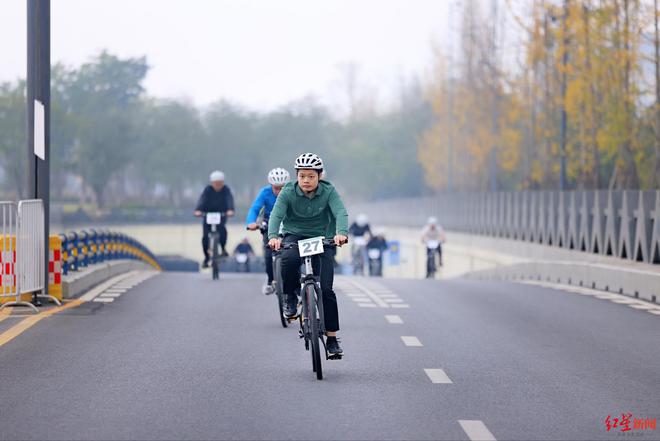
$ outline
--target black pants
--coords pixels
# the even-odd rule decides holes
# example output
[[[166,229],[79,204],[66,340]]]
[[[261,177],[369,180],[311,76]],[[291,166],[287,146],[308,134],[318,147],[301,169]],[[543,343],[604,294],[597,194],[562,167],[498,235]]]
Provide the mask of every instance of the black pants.
[[[203,224],[203,233],[202,242],[203,252],[205,257],[205,261],[208,261],[210,257],[208,251],[210,245],[209,234],[211,231],[211,226],[205,222]],[[223,252],[225,248],[227,240],[227,232],[226,228],[224,224],[221,224],[216,227],[218,227],[219,237],[219,242]]]
[[[334,332],[339,330],[339,324],[337,302],[336,296],[333,290],[334,269],[332,248],[325,248],[324,254],[313,256],[312,261],[313,270],[315,275],[320,275],[320,282],[322,293],[325,326],[327,331]],[[282,251],[282,269],[283,287],[284,293],[290,296],[294,296],[296,288],[300,286],[300,270],[301,260],[297,247]],[[288,235],[284,237],[284,243],[292,243],[305,238],[292,235]]]
[[[268,284],[272,284],[274,277],[273,269],[272,250],[268,245],[268,241],[267,234],[263,234],[264,251],[264,255],[266,271],[268,279]]]

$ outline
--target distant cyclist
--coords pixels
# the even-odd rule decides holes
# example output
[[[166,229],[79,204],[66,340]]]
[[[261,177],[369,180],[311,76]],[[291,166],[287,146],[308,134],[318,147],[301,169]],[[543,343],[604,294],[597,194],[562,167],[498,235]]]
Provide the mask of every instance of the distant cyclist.
[[[246,273],[249,271],[250,262],[250,258],[254,256],[255,254],[253,249],[249,242],[248,238],[244,238],[235,248],[233,254],[237,264],[240,272],[243,267]]]
[[[374,233],[368,242],[366,246],[369,265],[369,276],[382,276],[383,259],[383,255],[388,248],[387,242],[385,238],[385,228],[375,228]]]
[[[348,241],[348,216],[344,205],[335,187],[330,183],[322,179],[324,165],[322,159],[314,153],[306,153],[299,156],[294,163],[297,174],[297,181],[288,183],[278,197],[270,217],[268,230],[269,246],[278,251],[283,243],[295,243],[299,240],[321,236],[331,239],[339,246]],[[313,259],[314,273],[320,276],[327,340],[326,347],[329,354],[338,355],[344,353],[336,337],[339,326],[337,300],[333,288],[334,270],[330,246],[317,258]],[[297,316],[297,300],[296,290],[300,282],[300,269],[301,261],[297,246],[282,251],[282,266],[283,288],[286,298],[284,315],[288,318]],[[280,224],[284,237],[280,239]]]
[[[428,259],[431,262],[435,262],[435,256],[437,252],[440,267],[443,266],[442,251],[442,245],[446,240],[445,233],[435,217],[429,217],[426,224],[422,230],[421,237],[422,243],[426,246]],[[435,265],[431,266],[429,263],[427,266],[427,278],[432,277],[435,270]]]
[[[216,170],[210,174],[210,185],[207,185],[200,196],[193,214],[198,217],[203,217],[205,213],[217,212],[222,213],[222,219],[219,228],[219,240],[222,250],[222,256],[228,256],[226,250],[227,234],[226,223],[227,217],[234,216],[234,202],[232,193],[228,186],[225,185],[225,176],[223,172]],[[210,227],[204,218],[203,225],[203,231],[202,244],[204,255],[203,268],[208,267],[209,261],[209,256],[208,252]]]
[[[261,189],[250,209],[246,219],[247,228],[254,231],[259,228],[257,220],[262,209],[263,209],[263,220],[268,222],[272,210],[275,204],[277,197],[286,183],[290,182],[290,175],[288,171],[282,168],[274,168],[269,172],[267,177],[269,184]],[[267,231],[263,231],[264,255],[267,277],[267,282],[262,289],[264,294],[273,294],[273,289],[272,285],[274,278],[272,256],[272,251],[268,245]]]
[[[352,237],[351,253],[353,270],[354,274],[362,274],[364,270],[365,248],[368,241],[371,235],[371,229],[369,224],[367,215],[363,214],[358,214],[355,221],[349,226],[349,233]]]

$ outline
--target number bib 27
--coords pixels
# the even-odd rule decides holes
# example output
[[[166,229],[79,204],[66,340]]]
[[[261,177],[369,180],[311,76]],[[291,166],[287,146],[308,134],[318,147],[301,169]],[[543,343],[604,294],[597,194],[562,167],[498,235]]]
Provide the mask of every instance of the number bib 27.
[[[299,253],[300,257],[304,257],[318,254],[322,254],[324,251],[323,244],[324,236],[312,238],[298,241]]]

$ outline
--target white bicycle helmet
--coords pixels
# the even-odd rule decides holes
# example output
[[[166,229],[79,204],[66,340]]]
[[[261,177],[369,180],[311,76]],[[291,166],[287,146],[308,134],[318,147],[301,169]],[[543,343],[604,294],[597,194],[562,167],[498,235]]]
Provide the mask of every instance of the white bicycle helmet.
[[[225,176],[223,172],[221,171],[216,170],[211,173],[209,178],[210,180],[210,182],[223,181],[225,180]]]
[[[322,159],[318,155],[314,153],[305,153],[296,158],[295,163],[295,170],[305,169],[322,170],[324,167]]]
[[[368,218],[366,214],[358,214],[356,218],[356,223],[358,226],[363,227],[367,225],[368,223]]]
[[[290,175],[288,171],[282,168],[277,167],[271,170],[268,174],[268,181],[271,185],[278,186],[283,186],[290,181]]]

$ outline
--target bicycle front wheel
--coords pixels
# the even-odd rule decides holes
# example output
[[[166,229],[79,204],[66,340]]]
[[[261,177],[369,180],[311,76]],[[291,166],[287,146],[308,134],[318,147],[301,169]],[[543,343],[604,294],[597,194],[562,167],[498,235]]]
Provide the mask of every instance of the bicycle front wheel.
[[[275,258],[273,264],[273,268],[275,279],[275,293],[277,297],[279,311],[279,315],[282,327],[287,328],[288,324],[287,320],[284,316],[284,297],[282,280],[281,273],[281,258]]]
[[[313,369],[318,380],[322,380],[323,376],[322,372],[321,349],[320,320],[319,311],[316,304],[316,291],[314,285],[310,284],[306,288],[306,297],[308,316],[308,325],[311,331],[311,348]]]
[[[212,279],[216,281],[219,277],[219,262],[218,243],[217,239],[214,235],[211,240],[212,259]]]

